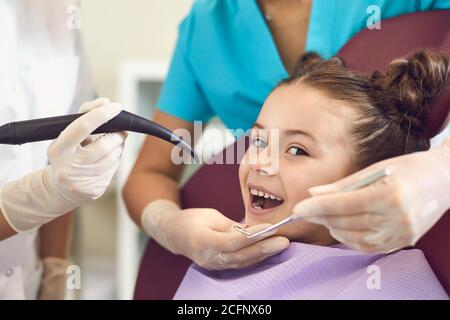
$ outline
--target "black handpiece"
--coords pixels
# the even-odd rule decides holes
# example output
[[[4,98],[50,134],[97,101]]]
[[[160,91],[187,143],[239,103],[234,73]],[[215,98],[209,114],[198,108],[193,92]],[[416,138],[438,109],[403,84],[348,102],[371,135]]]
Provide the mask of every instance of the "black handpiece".
[[[50,140],[56,139],[65,128],[74,121],[84,114],[72,114],[70,115],[37,119],[33,120],[13,122],[0,126],[0,144],[5,144],[18,145],[32,142]],[[189,152],[190,155],[197,161],[198,159],[194,149],[168,129],[154,122],[126,111],[121,111],[118,115],[95,130],[92,134],[110,133],[114,132],[127,131],[136,132],[154,136],[178,146]]]

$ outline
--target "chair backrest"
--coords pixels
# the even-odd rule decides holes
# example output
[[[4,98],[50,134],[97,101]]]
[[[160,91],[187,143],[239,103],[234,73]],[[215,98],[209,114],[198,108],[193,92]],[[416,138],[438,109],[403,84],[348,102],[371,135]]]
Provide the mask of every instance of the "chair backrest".
[[[389,62],[396,58],[401,57],[419,48],[436,48],[443,49],[450,53],[450,10],[443,11],[431,11],[397,17],[381,23],[381,30],[365,30],[361,32],[350,41],[340,50],[339,55],[350,66],[363,71],[370,72],[374,70],[385,71]],[[416,247],[422,250],[435,273],[450,296],[450,256],[447,251],[450,246],[450,209],[439,222],[417,243]],[[431,137],[437,134],[444,124],[449,114],[450,106],[450,86],[432,107],[432,112],[429,117],[427,127]]]
[[[376,69],[381,71],[385,70],[389,62],[393,59],[404,55],[418,48],[427,47],[450,49],[450,10],[443,11],[430,11],[405,15],[381,21],[381,30],[364,30],[357,34],[338,54],[351,66],[370,72]],[[199,207],[215,208],[231,219],[238,221],[243,218],[244,207],[242,202],[238,177],[238,164],[228,165],[216,165],[204,165],[186,184],[181,191],[182,206],[186,208]],[[173,255],[154,242],[150,240],[143,256],[135,288],[135,299],[171,299],[176,291],[190,263],[186,258]],[[450,211],[418,242],[417,247],[423,250],[430,264],[446,290],[450,295],[450,256],[447,251],[450,246]],[[450,89],[443,96],[433,107],[428,128],[433,135],[440,128],[449,114],[450,102]]]
[[[181,190],[181,201],[183,208],[214,208],[233,220],[238,221],[243,219],[244,207],[241,196],[238,175],[239,164],[235,160],[234,164],[218,165],[220,164],[205,165],[200,168],[189,180]],[[172,299],[191,261],[184,257],[174,255],[157,244],[156,242],[149,240],[142,259],[135,290],[135,299],[155,300],[166,299]],[[221,157],[226,154],[230,154],[230,149],[234,147],[233,155],[238,154],[236,149],[236,143],[222,152],[216,157]]]

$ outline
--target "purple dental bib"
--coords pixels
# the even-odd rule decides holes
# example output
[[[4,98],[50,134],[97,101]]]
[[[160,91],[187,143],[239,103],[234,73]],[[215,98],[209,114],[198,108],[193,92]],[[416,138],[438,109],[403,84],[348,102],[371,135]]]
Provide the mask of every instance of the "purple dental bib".
[[[287,249],[278,255],[269,258],[254,266],[239,270],[213,271],[207,271],[194,264],[190,266],[173,299],[218,299],[222,300],[237,299],[269,299],[411,299],[448,299],[448,296],[434,274],[421,251],[416,249],[402,250],[388,255],[363,253],[349,249],[342,245],[328,247],[298,243],[291,243]]]

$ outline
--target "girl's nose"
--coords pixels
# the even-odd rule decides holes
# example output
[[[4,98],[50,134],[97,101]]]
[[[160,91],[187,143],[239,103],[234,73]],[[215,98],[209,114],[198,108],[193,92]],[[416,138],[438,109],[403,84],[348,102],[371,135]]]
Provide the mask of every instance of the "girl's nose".
[[[271,150],[270,147],[268,147],[256,154],[256,161],[252,165],[252,169],[258,174],[262,175],[271,176],[277,174],[279,169],[278,163],[280,163],[276,157],[278,157],[278,153]]]
[[[278,172],[271,166],[264,166],[266,167],[256,169],[256,172],[261,175],[272,176],[270,175],[274,175]]]

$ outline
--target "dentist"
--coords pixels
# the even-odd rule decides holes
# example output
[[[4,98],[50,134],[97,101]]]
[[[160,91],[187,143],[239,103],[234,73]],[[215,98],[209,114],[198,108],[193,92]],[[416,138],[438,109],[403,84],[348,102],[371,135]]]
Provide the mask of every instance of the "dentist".
[[[117,169],[126,135],[122,133],[108,134],[94,140],[89,136],[95,129],[115,116],[122,110],[119,104],[110,104],[107,99],[99,99],[82,105],[80,112],[88,112],[72,124],[49,146],[49,141],[17,146],[0,146],[0,299],[64,299],[68,249],[70,242],[71,220],[66,213],[102,195]],[[44,2],[31,0],[0,0],[0,124],[14,121],[76,112],[83,101],[90,100],[94,95],[93,85],[81,53],[78,31],[68,27],[68,8],[77,8],[75,0],[48,0]]]

